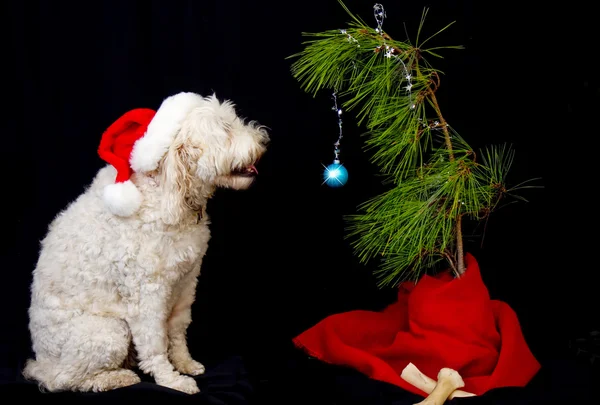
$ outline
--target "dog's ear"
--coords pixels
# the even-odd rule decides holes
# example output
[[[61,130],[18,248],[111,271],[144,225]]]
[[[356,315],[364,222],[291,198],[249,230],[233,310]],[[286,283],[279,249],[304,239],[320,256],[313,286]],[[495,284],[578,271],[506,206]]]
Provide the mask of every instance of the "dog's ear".
[[[198,179],[195,173],[198,161],[202,152],[200,147],[191,144],[189,137],[183,137],[177,136],[175,140],[170,146],[163,160],[161,170],[161,184],[164,193],[161,203],[162,214],[164,222],[168,224],[177,224],[185,211],[192,210],[196,211],[200,209]]]

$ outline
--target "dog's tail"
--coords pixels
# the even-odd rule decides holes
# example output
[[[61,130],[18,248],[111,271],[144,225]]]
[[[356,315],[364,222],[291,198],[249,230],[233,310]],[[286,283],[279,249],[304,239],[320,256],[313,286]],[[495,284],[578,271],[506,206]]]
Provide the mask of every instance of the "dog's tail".
[[[38,383],[39,391],[51,391],[57,378],[55,369],[49,361],[28,359],[22,372],[25,379],[35,381]]]

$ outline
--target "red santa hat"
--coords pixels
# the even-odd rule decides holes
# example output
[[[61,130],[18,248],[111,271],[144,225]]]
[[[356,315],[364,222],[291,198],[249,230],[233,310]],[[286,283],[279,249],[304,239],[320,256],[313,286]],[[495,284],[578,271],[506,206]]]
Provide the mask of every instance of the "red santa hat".
[[[180,128],[182,122],[193,108],[200,106],[204,102],[204,98],[194,93],[179,93],[164,100],[157,111],[143,108],[131,110],[119,118],[103,133],[98,151],[100,157],[115,168],[117,173],[114,183],[104,187],[103,199],[109,211],[118,216],[129,216],[134,214],[142,204],[142,195],[130,178],[133,172],[146,172],[155,170],[171,144]]]

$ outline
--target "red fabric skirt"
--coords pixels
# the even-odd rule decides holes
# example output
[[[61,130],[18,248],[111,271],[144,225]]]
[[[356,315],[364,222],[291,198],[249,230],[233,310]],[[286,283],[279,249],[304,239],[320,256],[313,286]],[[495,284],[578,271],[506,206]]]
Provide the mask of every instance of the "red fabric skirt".
[[[435,276],[423,276],[418,283],[406,282],[400,285],[397,301],[380,312],[358,310],[329,316],[293,339],[295,345],[314,357],[328,363],[352,367],[374,379],[390,383],[424,397],[428,395],[402,379],[399,375],[409,363],[413,363],[421,372],[435,380],[440,369],[446,367],[458,370],[466,385],[462,390],[480,395],[493,388],[512,386],[525,386],[540,369],[540,365],[531,352],[524,338],[515,312],[504,302],[490,299],[488,291],[481,278],[478,262],[468,253],[465,257],[466,270],[461,278],[454,278],[449,271]]]

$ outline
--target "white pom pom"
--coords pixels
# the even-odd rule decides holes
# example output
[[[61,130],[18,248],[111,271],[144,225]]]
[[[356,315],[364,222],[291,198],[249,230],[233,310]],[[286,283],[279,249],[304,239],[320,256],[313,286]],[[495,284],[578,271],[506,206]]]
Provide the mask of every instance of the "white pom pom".
[[[103,199],[109,211],[113,213],[114,215],[126,217],[135,213],[141,205],[142,199],[142,195],[134,184],[129,180],[121,183],[110,184],[104,188]]]
[[[205,101],[204,98],[197,94],[189,92],[182,92],[165,99],[149,124],[146,132],[143,137],[137,140],[134,145],[130,158],[130,164],[132,169],[137,172],[148,172],[156,169],[160,160],[166,153],[173,140],[180,129],[182,123],[191,110],[202,105]]]

